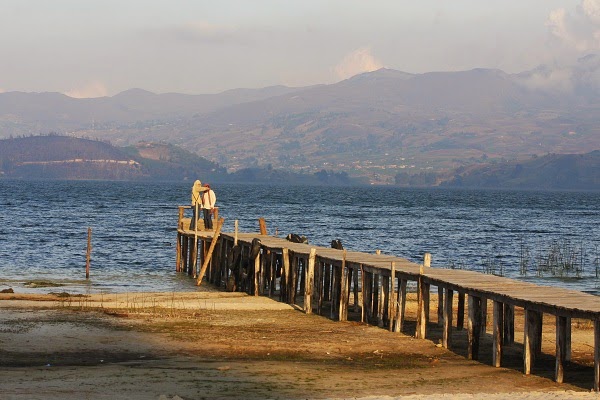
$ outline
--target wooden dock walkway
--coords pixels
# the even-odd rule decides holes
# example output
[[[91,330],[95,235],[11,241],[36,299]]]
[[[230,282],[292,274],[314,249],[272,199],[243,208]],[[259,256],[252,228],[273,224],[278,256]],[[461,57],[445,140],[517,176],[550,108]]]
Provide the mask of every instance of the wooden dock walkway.
[[[452,330],[463,330],[467,315],[468,359],[478,360],[481,333],[485,333],[488,299],[492,306],[493,366],[502,367],[503,346],[514,342],[515,306],[524,309],[523,370],[526,375],[532,372],[536,358],[541,355],[543,313],[556,317],[556,348],[555,381],[563,383],[565,363],[571,359],[571,318],[591,320],[594,326],[594,391],[600,390],[600,297],[572,290],[542,286],[497,276],[470,271],[430,268],[430,255],[426,253],[422,265],[396,256],[349,251],[292,242],[283,238],[266,235],[266,229],[261,233],[224,233],[220,231],[222,220],[215,224],[215,230],[194,232],[188,229],[190,219],[183,217],[185,207],[180,207],[178,224],[176,269],[196,278],[199,285],[204,278],[214,285],[230,290],[244,291],[251,294],[275,297],[284,302],[301,306],[307,314],[314,312],[342,321],[347,320],[352,297],[353,312],[360,313],[360,321],[401,333],[404,324],[407,288],[409,282],[416,285],[418,302],[415,338],[426,338],[430,314],[430,297],[431,285],[437,287],[438,301],[437,308],[438,322],[442,327],[442,346],[452,349]],[[458,303],[458,313],[453,313],[454,296]]]

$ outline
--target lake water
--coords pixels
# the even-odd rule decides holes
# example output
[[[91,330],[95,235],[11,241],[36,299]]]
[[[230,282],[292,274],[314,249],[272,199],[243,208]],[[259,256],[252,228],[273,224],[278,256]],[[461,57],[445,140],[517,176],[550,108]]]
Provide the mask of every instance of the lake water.
[[[376,249],[421,263],[424,252],[431,252],[433,268],[460,268],[489,272],[546,285],[553,285],[600,294],[600,280],[596,278],[600,253],[600,192],[542,192],[429,189],[407,189],[384,187],[316,187],[214,184],[220,215],[225,218],[224,231],[232,232],[236,218],[241,231],[258,231],[258,218],[265,217],[270,234],[284,235],[295,233],[307,236],[310,243],[327,247],[332,239],[341,239],[346,249],[369,252]],[[34,181],[0,180],[0,289],[11,287],[17,292],[35,292],[66,291],[73,293],[140,291],[198,291],[188,276],[175,273],[175,247],[178,206],[188,204],[192,182],[164,183],[101,182],[97,181]],[[88,226],[92,228],[91,280],[85,280],[85,264]],[[58,288],[30,288],[26,283],[36,280],[55,282],[66,286]],[[563,265],[538,275],[537,268],[543,264]],[[578,273],[565,271],[570,264],[582,269]],[[527,260],[527,272],[521,272],[522,260]]]

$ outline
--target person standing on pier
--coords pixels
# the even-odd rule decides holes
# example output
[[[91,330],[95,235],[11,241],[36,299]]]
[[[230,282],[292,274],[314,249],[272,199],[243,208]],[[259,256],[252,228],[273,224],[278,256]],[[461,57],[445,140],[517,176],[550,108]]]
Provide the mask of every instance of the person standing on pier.
[[[203,186],[200,180],[196,180],[192,188],[191,198],[191,202],[193,213],[193,215],[189,230],[195,230],[196,226],[197,220],[199,216],[198,212],[202,207],[202,193],[209,189]]]
[[[206,191],[204,192],[202,197],[203,211],[204,223],[205,229],[212,230],[213,228],[212,217],[213,211],[216,201],[216,196],[213,190],[211,189],[209,184],[206,184],[205,187]]]

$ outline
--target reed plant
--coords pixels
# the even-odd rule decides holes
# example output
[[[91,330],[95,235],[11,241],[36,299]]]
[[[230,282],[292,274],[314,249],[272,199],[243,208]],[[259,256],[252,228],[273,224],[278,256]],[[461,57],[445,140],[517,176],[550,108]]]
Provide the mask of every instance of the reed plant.
[[[549,276],[562,277],[574,277],[581,278],[585,271],[585,265],[588,257],[586,247],[583,242],[578,243],[574,243],[565,238],[560,239],[553,239],[549,244],[544,244],[538,241],[534,250],[530,245],[521,240],[520,247],[519,265],[520,265],[519,271],[522,276],[525,276],[532,272],[539,277]],[[596,271],[596,277],[600,276],[600,271]]]

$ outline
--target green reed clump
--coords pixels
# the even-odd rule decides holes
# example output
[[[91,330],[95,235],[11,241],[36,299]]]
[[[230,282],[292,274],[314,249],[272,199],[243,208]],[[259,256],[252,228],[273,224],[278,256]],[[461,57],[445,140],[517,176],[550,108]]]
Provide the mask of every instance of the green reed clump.
[[[538,243],[535,250],[531,249],[530,245],[521,241],[520,246],[520,274],[525,276],[531,271],[535,272],[536,276],[541,277],[545,276],[570,277],[579,277],[583,276],[586,257],[586,249],[583,243],[575,244],[567,239],[553,239],[550,243],[545,245]],[[598,277],[600,271],[595,275]]]

